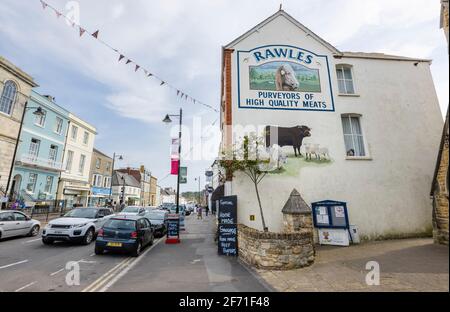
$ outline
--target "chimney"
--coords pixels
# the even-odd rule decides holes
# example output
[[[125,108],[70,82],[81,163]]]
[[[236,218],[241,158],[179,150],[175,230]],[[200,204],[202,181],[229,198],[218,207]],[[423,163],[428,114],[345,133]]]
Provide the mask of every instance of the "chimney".
[[[44,97],[53,102],[55,102],[55,97],[54,97],[50,95],[44,95]]]

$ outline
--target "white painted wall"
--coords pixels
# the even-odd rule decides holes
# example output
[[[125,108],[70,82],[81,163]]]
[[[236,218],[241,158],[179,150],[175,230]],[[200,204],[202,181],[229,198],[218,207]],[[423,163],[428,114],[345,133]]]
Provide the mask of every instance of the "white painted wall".
[[[267,176],[260,185],[260,190],[266,221],[270,231],[280,231],[282,224],[282,208],[293,188],[297,188],[308,203],[328,199],[344,201],[348,203],[350,223],[358,225],[361,235],[373,238],[382,235],[410,234],[425,231],[431,228],[431,213],[432,209],[429,191],[443,123],[428,63],[423,61],[414,67],[415,62],[353,58],[335,59],[330,50],[281,16],[234,46],[234,50],[249,50],[263,45],[278,44],[298,46],[316,53],[328,55],[336,112],[326,112],[241,109],[237,107],[237,93],[236,52],[232,58],[232,124],[278,125],[287,126],[306,125],[312,128],[312,136],[303,141],[320,144],[329,148],[333,163],[321,168],[311,166],[303,168],[298,176]],[[227,183],[225,193],[238,195],[238,221],[254,228],[262,229],[254,188],[246,176],[238,173],[232,183]],[[341,117],[345,113],[362,114],[361,123],[370,157],[364,160],[347,160],[343,136]],[[335,65],[341,63],[352,64],[357,97],[339,96],[335,70]],[[249,215],[256,215],[256,221],[249,221]],[[286,147],[290,152],[293,147]]]

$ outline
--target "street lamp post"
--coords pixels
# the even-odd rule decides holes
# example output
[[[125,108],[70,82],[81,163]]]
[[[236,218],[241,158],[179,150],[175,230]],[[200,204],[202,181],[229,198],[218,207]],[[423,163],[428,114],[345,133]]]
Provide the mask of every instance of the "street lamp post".
[[[18,135],[16,142],[14,151],[12,161],[5,191],[8,195],[8,191],[11,181],[14,165],[18,147],[20,140],[25,115],[27,110],[31,109],[35,109],[37,110],[32,113],[37,116],[41,116],[45,115],[44,111],[43,111],[42,107],[28,107],[28,101],[26,101],[24,105],[22,116],[20,123]],[[2,204],[2,209],[6,209],[6,204],[4,201]],[[10,196],[12,192],[9,192]],[[8,203],[9,201],[10,197],[9,199],[8,197]]]
[[[171,123],[173,121],[169,118],[172,117],[179,117],[179,133],[178,152],[178,159],[177,180],[177,184],[176,205],[176,214],[179,214],[179,206],[180,176],[181,155],[181,147],[182,127],[182,110],[180,107],[180,111],[179,115],[171,115],[167,114],[163,121],[163,122],[167,123]]]
[[[121,155],[116,155],[116,153],[113,153],[113,154],[112,171],[110,187],[109,198],[110,203],[112,199],[112,179],[114,171],[115,161],[116,158],[118,158],[118,160],[123,160],[123,156]]]

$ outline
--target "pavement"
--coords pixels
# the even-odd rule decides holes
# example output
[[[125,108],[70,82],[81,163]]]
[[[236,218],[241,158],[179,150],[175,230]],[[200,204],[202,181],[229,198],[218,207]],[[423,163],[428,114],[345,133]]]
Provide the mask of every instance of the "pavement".
[[[181,244],[166,244],[162,242],[155,246],[151,256],[145,258],[110,288],[107,291],[146,291],[157,292],[161,291],[202,292],[265,292],[270,290],[261,278],[233,257],[218,256],[217,245],[214,241],[214,216],[205,217],[198,221],[196,215],[186,216],[186,231],[181,232]]]
[[[417,292],[428,291],[449,292],[449,246],[435,245],[432,239],[404,239],[400,240],[376,241],[348,247],[322,246],[316,246],[316,261],[312,266],[296,270],[284,271],[257,270],[259,274],[275,289],[282,292],[312,292],[335,291],[343,292],[358,291],[402,291]],[[370,286],[366,284],[366,276],[371,268],[366,270],[366,264],[370,261],[378,262],[380,270],[380,284]]]
[[[251,291],[263,292],[268,290],[264,281],[251,270],[242,265],[236,258],[217,255],[217,246],[214,240],[214,216],[196,221],[196,216],[187,216],[186,221],[186,232],[182,233],[180,245],[165,245],[164,239],[157,239],[152,246],[146,248],[140,257],[134,258],[124,254],[114,254],[94,255],[94,243],[87,246],[67,243],[56,243],[52,245],[42,245],[41,236],[13,238],[0,241],[0,292],[24,292],[51,291],[64,292],[151,291]],[[79,267],[79,283],[67,283],[66,280],[75,281],[73,267]]]

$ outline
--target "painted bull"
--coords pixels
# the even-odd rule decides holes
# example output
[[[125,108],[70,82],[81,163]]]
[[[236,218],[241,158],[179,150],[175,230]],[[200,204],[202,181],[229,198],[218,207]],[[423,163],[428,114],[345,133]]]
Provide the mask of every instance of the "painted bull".
[[[282,64],[277,70],[275,75],[276,91],[294,91],[299,87],[299,83],[296,77],[295,72],[292,67],[288,64]]]
[[[297,158],[297,150],[300,157],[301,155],[300,149],[302,145],[304,137],[311,137],[311,128],[304,126],[286,127],[266,126],[265,130],[266,142],[266,147],[270,147],[277,144],[282,147],[285,146],[293,146],[295,155]]]

